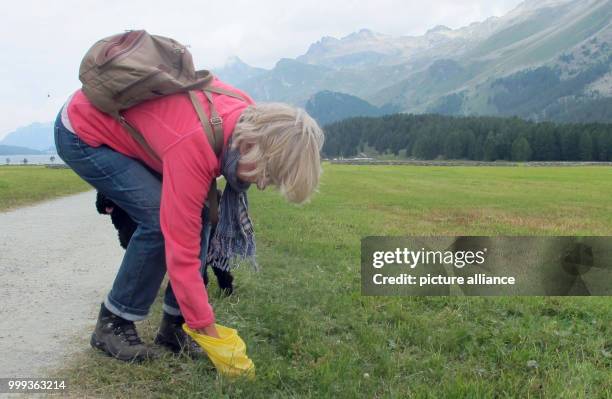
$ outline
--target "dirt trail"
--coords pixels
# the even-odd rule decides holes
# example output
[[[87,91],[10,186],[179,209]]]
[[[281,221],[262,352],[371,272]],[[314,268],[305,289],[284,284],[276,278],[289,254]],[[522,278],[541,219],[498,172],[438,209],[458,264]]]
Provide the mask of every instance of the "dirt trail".
[[[73,353],[87,348],[87,335],[94,325],[100,303],[110,286],[123,254],[109,218],[97,214],[94,205],[95,191],[84,193],[14,210],[0,214],[0,377],[45,377],[45,369],[56,366]]]

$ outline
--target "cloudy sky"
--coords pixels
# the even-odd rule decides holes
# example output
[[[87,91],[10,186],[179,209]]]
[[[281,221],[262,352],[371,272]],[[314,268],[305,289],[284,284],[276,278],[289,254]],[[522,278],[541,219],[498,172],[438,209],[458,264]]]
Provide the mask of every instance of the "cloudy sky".
[[[342,37],[363,28],[394,35],[419,35],[439,24],[456,28],[494,16],[501,16],[519,4],[520,0],[380,0],[373,1],[337,0],[313,0],[297,2],[284,0],[245,1],[241,0],[216,1],[180,0],[170,1],[148,0],[18,0],[4,3],[0,26],[2,62],[0,66],[0,87],[4,94],[0,100],[0,139],[17,128],[35,122],[50,122],[68,95],[79,87],[78,68],[83,54],[97,39],[129,29],[145,29],[150,32],[172,37],[189,45],[198,68],[211,68],[222,65],[229,55],[237,55],[251,65],[269,68],[281,57],[293,58],[306,52],[310,44],[325,36]]]

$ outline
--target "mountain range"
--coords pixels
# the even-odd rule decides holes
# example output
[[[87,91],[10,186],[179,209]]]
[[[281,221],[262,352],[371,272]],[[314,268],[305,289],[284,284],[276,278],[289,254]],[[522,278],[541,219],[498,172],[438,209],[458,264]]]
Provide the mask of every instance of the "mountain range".
[[[40,151],[36,150],[30,148],[18,146],[4,145],[0,145],[0,156],[5,155],[39,155],[44,154]]]
[[[3,155],[31,154],[52,153],[56,153],[53,134],[53,124],[49,122],[47,123],[33,123],[27,126],[21,127],[10,133],[0,141],[1,150]]]
[[[312,96],[305,105],[305,108],[309,114],[317,118],[318,122],[323,125],[336,121],[356,116],[380,116],[388,114],[397,113],[398,108],[391,105],[387,105],[382,107],[377,107],[355,96],[336,92],[326,91],[321,91]]]
[[[494,17],[457,29],[438,26],[419,36],[392,36],[363,29],[342,38],[325,37],[310,46],[306,53],[294,59],[281,59],[271,70],[251,67],[237,58],[215,72],[223,79],[249,93],[258,101],[283,101],[306,107],[319,92],[335,92],[350,96],[336,96],[335,106],[347,108],[346,99],[356,97],[375,107],[410,113],[438,113],[452,115],[514,115],[533,120],[552,120],[566,122],[601,121],[612,123],[612,0],[526,0],[503,17]],[[327,110],[314,115],[321,121],[334,120],[332,103],[328,103]]]
[[[245,91],[258,101],[281,101],[304,107],[322,124],[353,116],[373,116],[398,112],[421,114],[515,116],[536,121],[550,120],[561,122],[612,122],[612,0],[526,0],[504,16],[491,18],[456,29],[440,25],[419,36],[394,36],[363,29],[341,38],[327,36],[312,44],[304,54],[294,59],[283,58],[271,69],[252,67],[234,55],[223,67],[213,71],[223,80]],[[40,151],[53,151],[52,123],[42,124],[36,123],[13,131],[0,141],[0,145],[26,147]]]

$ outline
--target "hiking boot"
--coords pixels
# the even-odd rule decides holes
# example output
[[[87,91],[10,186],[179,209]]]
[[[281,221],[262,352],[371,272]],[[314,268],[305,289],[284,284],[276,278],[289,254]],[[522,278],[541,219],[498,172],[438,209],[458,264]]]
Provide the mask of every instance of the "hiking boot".
[[[174,316],[164,312],[159,330],[154,342],[158,345],[164,346],[171,351],[176,354],[183,352],[192,357],[197,357],[203,355],[203,350],[182,328],[185,319],[181,316]]]
[[[144,344],[138,335],[135,327],[134,322],[127,320],[113,314],[102,304],[95,330],[91,337],[91,346],[104,352],[111,356],[123,361],[141,361],[156,358],[157,354],[154,349]]]

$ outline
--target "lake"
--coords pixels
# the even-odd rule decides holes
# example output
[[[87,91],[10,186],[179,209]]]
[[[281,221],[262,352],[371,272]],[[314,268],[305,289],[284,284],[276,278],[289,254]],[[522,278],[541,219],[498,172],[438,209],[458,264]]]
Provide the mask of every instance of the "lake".
[[[44,155],[0,155],[0,165],[6,165],[8,160],[8,164],[12,165],[23,164],[23,160],[27,158],[27,164],[34,164],[38,165],[45,164],[65,164],[57,154],[46,154]],[[54,160],[52,163],[50,159],[53,155]]]

